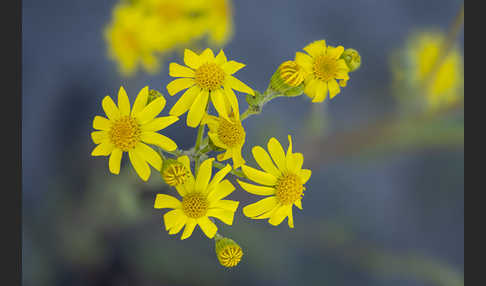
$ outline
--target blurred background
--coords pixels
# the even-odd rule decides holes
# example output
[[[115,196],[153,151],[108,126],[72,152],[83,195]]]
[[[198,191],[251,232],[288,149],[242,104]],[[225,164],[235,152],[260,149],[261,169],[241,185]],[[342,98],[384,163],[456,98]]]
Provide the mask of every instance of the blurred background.
[[[464,285],[464,135],[463,64],[464,34],[460,12],[463,0],[328,1],[239,0],[221,1],[201,14],[190,14],[195,20],[178,32],[189,37],[164,43],[172,29],[161,30],[156,41],[151,37],[143,44],[143,55],[123,50],[115,31],[121,16],[115,14],[116,7],[137,5],[136,1],[51,0],[43,1],[23,0],[22,112],[23,222],[23,285],[360,285]],[[264,91],[272,74],[283,61],[293,59],[295,53],[311,42],[319,39],[359,51],[363,62],[338,97],[313,105],[308,97],[279,98],[266,105],[262,114],[251,117],[243,123],[248,133],[242,156],[252,165],[251,146],[264,144],[274,136],[287,147],[287,133],[294,137],[294,150],[304,153],[304,167],[313,170],[303,202],[303,211],[294,209],[295,229],[289,229],[285,222],[276,228],[263,221],[250,221],[238,210],[232,227],[219,224],[221,233],[234,239],[243,247],[245,255],[238,267],[227,269],[220,266],[214,254],[214,243],[197,230],[189,239],[182,241],[164,231],[161,211],[152,208],[156,193],[173,193],[154,171],[148,183],[143,183],[125,159],[119,176],[110,175],[106,158],[89,156],[94,146],[90,136],[94,115],[103,115],[101,100],[106,95],[115,96],[121,84],[125,87],[132,102],[140,89],[147,85],[162,92],[170,108],[179,96],[169,97],[165,88],[171,79],[168,75],[168,62],[182,62],[183,47],[224,49],[227,57],[247,64],[236,76],[254,89]],[[414,79],[429,50],[420,46],[422,33],[443,36],[439,46],[445,52],[443,61],[439,59],[421,85]],[[185,126],[185,114],[181,120],[163,131],[183,149],[193,147],[197,130]],[[258,199],[238,189],[230,197],[245,205]],[[128,27],[140,32],[146,27],[139,22],[143,17],[130,19]],[[457,57],[448,69],[441,72],[441,65],[450,54]],[[168,16],[160,26],[169,27],[174,19]],[[436,36],[422,38],[432,46]],[[245,109],[244,97],[240,96],[241,111]],[[429,88],[426,83],[439,84],[439,88]],[[434,73],[444,78],[434,81]]]

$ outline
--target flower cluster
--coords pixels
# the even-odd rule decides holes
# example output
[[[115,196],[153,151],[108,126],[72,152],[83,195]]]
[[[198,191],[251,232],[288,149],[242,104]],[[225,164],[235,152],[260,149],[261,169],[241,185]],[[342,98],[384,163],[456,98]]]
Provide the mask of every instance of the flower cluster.
[[[169,0],[133,0],[119,2],[113,10],[112,21],[106,28],[105,35],[109,50],[110,57],[118,63],[120,71],[125,75],[130,75],[134,73],[140,64],[147,72],[154,73],[160,68],[159,57],[178,49],[182,46],[195,45],[206,37],[208,38],[208,44],[212,46],[223,46],[232,35],[232,6],[230,0],[193,0],[189,1]]]
[[[303,49],[306,53],[297,52],[295,60],[282,63],[271,78],[267,90],[262,93],[253,89],[238,79],[235,74],[246,65],[237,61],[229,60],[222,49],[216,56],[210,48],[198,54],[188,49],[184,52],[183,64],[173,63],[169,64],[169,75],[176,78],[167,85],[168,94],[179,97],[166,116],[157,117],[164,108],[166,100],[160,92],[145,87],[139,93],[131,107],[127,94],[122,86],[118,94],[118,105],[108,96],[103,99],[102,106],[107,117],[94,116],[92,139],[97,144],[92,156],[109,156],[109,171],[118,175],[123,153],[128,152],[132,166],[142,180],[147,181],[150,175],[150,165],[160,173],[160,178],[169,186],[174,188],[179,198],[168,194],[156,194],[154,209],[171,209],[163,215],[165,229],[171,236],[182,232],[181,239],[189,239],[197,225],[207,237],[215,240],[215,250],[220,264],[226,267],[235,267],[243,257],[243,250],[235,241],[220,234],[216,220],[231,226],[240,202],[226,198],[235,191],[235,185],[227,178],[234,175],[239,186],[248,193],[266,197],[242,208],[243,215],[251,219],[268,219],[268,223],[275,226],[279,225],[287,218],[288,228],[294,228],[293,205],[301,210],[305,186],[311,176],[311,170],[303,168],[304,155],[293,150],[292,137],[288,135],[289,144],[286,152],[278,140],[273,137],[266,143],[266,150],[260,146],[253,147],[251,151],[259,169],[248,165],[242,155],[247,132],[242,124],[245,119],[262,111],[263,105],[275,98],[285,96],[298,96],[304,93],[311,97],[313,102],[322,102],[330,93],[330,98],[336,96],[349,79],[349,72],[356,70],[360,64],[360,56],[355,50],[329,46],[322,40],[311,43]],[[188,150],[180,150],[175,142],[158,132],[178,121],[186,113],[186,126],[198,129],[194,147]],[[249,106],[245,112],[240,113],[238,97],[246,99]],[[220,163],[231,159],[232,165]],[[157,151],[148,146],[152,145]]]

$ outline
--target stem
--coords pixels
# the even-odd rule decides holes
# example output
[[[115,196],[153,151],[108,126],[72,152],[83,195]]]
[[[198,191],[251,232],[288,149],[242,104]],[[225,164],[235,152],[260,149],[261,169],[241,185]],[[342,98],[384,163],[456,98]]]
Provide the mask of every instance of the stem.
[[[200,150],[200,146],[202,141],[205,128],[205,124],[202,124],[200,123],[198,130],[195,146],[194,150],[195,158],[195,173],[197,174],[200,162],[200,154],[198,154]],[[209,105],[209,102],[208,102],[205,109],[205,113],[207,113]]]
[[[250,105],[244,113],[240,116],[240,120],[242,121],[251,116],[252,115],[261,113],[264,105],[273,99],[282,95],[270,89],[268,89],[264,92],[262,102],[255,106]]]
[[[240,170],[231,169],[230,173],[240,178],[247,178],[245,174]],[[218,162],[213,162],[213,166],[219,169],[221,169],[225,167],[226,165],[223,164]]]

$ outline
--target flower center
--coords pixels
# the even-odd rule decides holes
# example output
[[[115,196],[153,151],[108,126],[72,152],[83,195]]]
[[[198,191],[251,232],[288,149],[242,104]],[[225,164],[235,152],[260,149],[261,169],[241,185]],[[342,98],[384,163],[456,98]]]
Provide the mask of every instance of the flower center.
[[[218,137],[223,143],[229,147],[237,146],[243,143],[245,138],[245,132],[241,124],[242,123],[233,123],[221,117],[219,126],[217,131]]]
[[[234,246],[230,245],[221,250],[218,254],[218,260],[219,258],[221,264],[226,267],[233,267],[237,265],[240,261],[242,259],[243,253],[241,248]]]
[[[182,208],[184,212],[188,217],[193,218],[199,218],[205,215],[207,212],[209,205],[206,196],[200,193],[196,192],[195,193],[187,194],[183,199],[182,204]]]
[[[225,78],[225,74],[222,68],[217,65],[218,64],[212,63],[205,63],[198,68],[195,72],[195,80],[198,86],[203,89],[211,91],[216,89],[220,87],[224,82]]]
[[[110,137],[111,141],[115,146],[123,151],[127,151],[134,148],[136,144],[140,141],[141,130],[139,125],[134,118],[128,116],[124,116],[119,119],[113,123],[110,132]]]
[[[280,67],[280,75],[284,82],[289,85],[295,87],[301,84],[304,80],[305,75],[304,74],[303,70],[299,67],[297,63],[293,61],[288,61],[283,63]]]
[[[314,59],[314,63],[313,68],[315,76],[320,80],[324,81],[328,81],[334,78],[337,71],[337,60],[329,56],[325,55],[319,55]]]
[[[171,164],[167,169],[163,171],[162,176],[164,180],[168,185],[172,186],[176,186],[181,185],[185,183],[189,175],[189,173],[184,166],[185,165],[179,164]]]
[[[303,185],[300,178],[294,174],[287,174],[277,180],[276,191],[276,196],[280,202],[284,205],[292,204],[293,203],[302,197],[304,189]]]

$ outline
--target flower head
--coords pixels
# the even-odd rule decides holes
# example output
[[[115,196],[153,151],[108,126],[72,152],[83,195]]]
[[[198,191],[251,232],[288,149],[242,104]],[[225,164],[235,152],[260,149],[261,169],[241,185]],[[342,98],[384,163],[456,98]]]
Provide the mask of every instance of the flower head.
[[[218,234],[215,238],[215,251],[218,259],[221,265],[225,267],[230,268],[237,266],[241,260],[243,256],[243,252],[241,247],[233,240],[229,238],[223,237]]]
[[[234,187],[228,180],[223,178],[232,170],[229,165],[217,172],[211,180],[213,158],[204,161],[201,165],[197,175],[195,181],[190,180],[186,183],[177,185],[176,188],[183,201],[181,201],[171,196],[163,194],[157,194],[153,208],[160,209],[166,208],[173,209],[163,216],[166,230],[171,234],[178,234],[185,225],[181,239],[185,239],[191,236],[196,225],[199,225],[208,238],[213,238],[217,231],[217,227],[209,217],[217,218],[226,224],[232,225],[235,212],[238,206],[239,202],[230,200],[222,200],[234,191]]]
[[[241,151],[245,141],[246,134],[240,120],[235,119],[234,115],[229,117],[230,118],[217,117],[210,115],[206,115],[203,120],[202,124],[207,124],[209,128],[208,136],[215,146],[226,150],[226,152],[217,156],[218,161],[223,161],[232,158],[233,162],[233,167],[236,169],[243,165],[245,161],[241,155]]]
[[[302,94],[304,89],[304,85],[303,84],[306,77],[306,72],[297,62],[293,61],[286,61],[281,64],[273,75],[270,81],[270,88],[286,96],[298,96]]]
[[[239,110],[237,98],[232,89],[242,92],[254,95],[254,90],[245,84],[232,75],[246,65],[233,61],[228,61],[222,49],[216,57],[215,57],[211,49],[206,49],[199,55],[186,48],[184,55],[184,61],[187,66],[183,66],[176,63],[171,63],[169,67],[169,75],[175,77],[182,77],[171,82],[167,85],[167,89],[170,95],[174,95],[182,90],[187,89],[171,110],[169,114],[179,116],[189,110],[187,118],[187,125],[191,127],[197,127],[200,123],[205,113],[209,98],[221,117],[227,118],[232,111],[227,109],[230,107],[235,115],[239,118]]]
[[[193,183],[194,178],[191,172],[190,165],[190,161],[188,156],[182,156],[176,159],[178,160],[172,159],[166,159],[163,164],[161,171],[161,175],[164,181],[169,185],[175,187],[189,182]]]
[[[294,227],[292,210],[293,204],[302,210],[301,200],[305,189],[304,185],[309,179],[311,175],[311,170],[306,169],[302,169],[303,161],[303,155],[300,153],[292,153],[292,141],[289,134],[289,147],[286,154],[281,145],[275,138],[271,138],[268,143],[268,149],[270,156],[262,147],[257,146],[252,149],[253,155],[257,163],[264,171],[261,171],[245,165],[241,169],[249,179],[261,185],[254,185],[238,180],[241,187],[248,192],[256,195],[269,196],[253,204],[251,204],[243,208],[243,213],[248,217],[254,219],[264,219],[269,218],[269,223],[273,225],[278,225],[288,216],[288,224],[290,228]]]
[[[102,106],[108,118],[100,116],[95,116],[93,123],[93,128],[99,130],[91,133],[92,140],[97,145],[90,155],[95,156],[110,156],[109,161],[109,171],[114,174],[119,174],[123,152],[128,152],[131,163],[135,170],[142,180],[147,181],[150,175],[150,168],[148,164],[160,171],[162,164],[162,160],[159,154],[147,145],[145,143],[156,145],[164,150],[171,151],[175,150],[177,146],[175,142],[169,138],[156,132],[165,128],[177,121],[178,117],[174,116],[156,117],[164,108],[166,101],[164,97],[159,97],[147,105],[148,93],[148,87],[143,88],[137,96],[132,109],[126,92],[121,86],[118,95],[118,107],[114,102],[109,95],[102,100]]]
[[[325,100],[329,91],[330,97],[331,99],[337,95],[340,91],[339,83],[335,80],[348,80],[349,78],[348,73],[349,69],[344,59],[340,58],[345,49],[341,46],[336,47],[326,46],[325,39],[311,43],[303,49],[308,53],[297,52],[296,54],[295,61],[307,71],[307,76],[305,80],[305,88],[304,92],[313,99],[312,102],[321,102]]]

